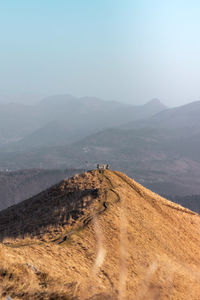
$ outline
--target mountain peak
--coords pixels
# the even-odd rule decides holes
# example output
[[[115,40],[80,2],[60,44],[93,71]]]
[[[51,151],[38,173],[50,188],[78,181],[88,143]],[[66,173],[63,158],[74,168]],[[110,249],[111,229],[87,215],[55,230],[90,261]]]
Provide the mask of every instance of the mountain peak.
[[[161,99],[155,98],[152,99],[145,104],[145,106],[162,106],[166,108],[168,107],[164,105],[160,100]]]
[[[163,300],[166,294],[174,299],[196,299],[199,294],[199,282],[197,274],[200,266],[199,235],[200,220],[198,215],[155,194],[120,172],[108,170],[92,170],[63,181],[58,184],[34,197],[6,210],[0,212],[1,238],[3,242],[0,246],[1,256],[3,264],[0,276],[4,276],[4,285],[2,289],[3,296],[8,295],[7,284],[9,283],[9,295],[14,298],[21,298],[22,290],[27,299],[133,299],[133,294],[136,299],[154,299],[159,296]],[[60,297],[65,294],[65,298]]]

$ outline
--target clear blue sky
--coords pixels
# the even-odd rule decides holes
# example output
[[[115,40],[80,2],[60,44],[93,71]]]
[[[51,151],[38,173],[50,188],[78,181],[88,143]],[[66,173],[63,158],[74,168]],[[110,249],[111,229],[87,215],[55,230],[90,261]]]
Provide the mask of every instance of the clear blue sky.
[[[92,95],[106,99],[135,103],[143,103],[154,97],[160,98],[164,103],[171,106],[178,105],[200,99],[200,1],[188,0],[88,0],[0,0],[0,93],[13,93],[24,92],[48,94],[70,93],[76,96]]]

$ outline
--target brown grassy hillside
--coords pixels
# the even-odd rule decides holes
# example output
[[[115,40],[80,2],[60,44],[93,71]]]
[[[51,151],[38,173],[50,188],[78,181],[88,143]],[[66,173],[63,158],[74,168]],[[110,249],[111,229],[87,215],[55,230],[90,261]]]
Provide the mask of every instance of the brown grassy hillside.
[[[64,179],[64,178],[68,178],[72,176],[77,173],[81,173],[84,171],[80,169],[67,169],[63,170],[55,169],[54,170],[48,169],[28,169],[24,170],[19,170],[11,172],[0,172],[0,210],[6,209],[7,207],[11,206],[31,197],[48,188],[54,184]]]
[[[107,170],[105,171],[91,171],[74,177],[60,183],[34,197],[8,209],[0,212],[0,282],[1,300],[8,296],[14,299],[129,299],[143,300],[158,299],[200,299],[200,288],[199,284],[200,276],[200,219],[198,215],[151,192],[121,173]]]

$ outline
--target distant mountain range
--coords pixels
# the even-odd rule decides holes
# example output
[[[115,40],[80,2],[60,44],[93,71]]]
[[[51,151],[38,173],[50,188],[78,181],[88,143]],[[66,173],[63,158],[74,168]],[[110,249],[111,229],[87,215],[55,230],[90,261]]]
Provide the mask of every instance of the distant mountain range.
[[[113,102],[108,102],[93,98],[83,98],[77,99],[70,96],[54,96],[44,100],[34,107],[38,112],[36,120],[43,120],[44,125],[40,127],[19,141],[8,145],[7,150],[2,146],[0,152],[0,165],[1,169],[17,170],[21,169],[34,168],[62,169],[69,168],[93,169],[99,161],[111,164],[112,169],[121,170],[147,187],[160,194],[185,196],[189,195],[200,194],[200,187],[199,183],[200,173],[200,101],[174,108],[165,108],[156,98],[143,106],[134,106]],[[61,119],[55,121],[56,117]]]
[[[153,100],[144,105],[139,106],[135,106],[112,101],[104,101],[98,98],[90,97],[76,98],[70,95],[57,95],[45,99],[36,105],[32,106],[28,105],[12,104],[0,104],[0,145],[9,151],[12,147],[13,150],[19,149],[22,150],[34,147],[66,145],[78,140],[88,135],[109,127],[119,126],[125,123],[125,122],[147,118],[167,108],[158,100]]]
[[[179,107],[167,109],[161,111],[150,117],[144,117],[144,107],[163,107],[158,100],[154,100],[142,107],[137,108],[139,117],[135,115],[133,121],[129,123],[127,110],[131,107],[117,103],[109,103],[87,98],[76,101],[71,101],[71,107],[77,105],[79,109],[77,120],[81,113],[85,116],[80,120],[88,120],[89,110],[91,117],[89,121],[91,129],[95,131],[94,133],[82,138],[75,142],[68,145],[64,145],[48,146],[51,144],[48,140],[55,135],[62,140],[65,136],[63,127],[57,128],[54,122],[46,126],[47,130],[39,129],[39,134],[32,134],[27,139],[29,146],[25,152],[23,147],[16,151],[10,152],[2,150],[0,156],[0,164],[2,168],[7,168],[12,170],[30,168],[56,168],[61,169],[69,167],[72,168],[94,168],[98,162],[104,161],[110,163],[113,169],[124,171],[129,175],[148,187],[159,193],[173,195],[183,195],[200,194],[200,187],[199,183],[200,171],[200,122],[198,117],[200,114],[200,101]],[[105,114],[112,119],[110,123],[117,125],[112,128],[106,128],[96,133],[97,125],[95,129],[92,125],[98,115],[97,124],[103,123]],[[53,98],[40,103],[40,107],[46,107],[46,103],[50,100],[49,109],[47,113],[51,116],[53,104],[57,110],[59,110]],[[64,111],[61,107],[65,105],[66,99],[60,99],[60,111]],[[75,132],[81,131],[84,126],[78,123]],[[117,121],[116,117],[121,113],[120,120]],[[38,147],[34,147],[36,146],[33,140],[37,140]],[[85,104],[83,106],[76,104],[81,102]],[[105,122],[105,127],[109,125]],[[39,135],[43,138],[37,138]],[[85,107],[89,107],[88,111]],[[95,113],[91,113],[92,109]],[[46,144],[44,148],[43,143]]]
[[[135,122],[135,120],[134,120],[123,125],[123,128],[131,129],[132,128],[141,128],[145,127],[152,128],[158,128],[180,129],[186,129],[188,134],[188,130],[194,131],[194,133],[199,133],[200,131],[200,120],[199,116],[200,108],[200,101],[196,101],[185,105],[173,108],[169,108],[161,111],[156,114],[155,114],[149,118],[145,118],[147,119],[140,122]]]

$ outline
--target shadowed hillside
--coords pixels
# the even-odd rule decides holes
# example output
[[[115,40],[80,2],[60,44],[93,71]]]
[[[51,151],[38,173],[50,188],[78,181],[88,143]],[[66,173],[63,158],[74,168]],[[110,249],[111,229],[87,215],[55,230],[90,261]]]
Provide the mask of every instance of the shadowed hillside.
[[[100,172],[96,170],[77,175],[56,185],[40,194],[17,205],[0,212],[0,254],[1,258],[0,265],[1,297],[9,296],[15,299],[139,299],[143,300],[158,299],[198,299],[200,292],[199,283],[200,271],[200,239],[199,234],[200,222],[199,215],[167,200],[146,189],[142,186],[122,173],[108,170]]]
[[[59,170],[57,169],[52,170],[32,169],[27,170],[20,170],[13,172],[0,172],[0,210],[4,209],[10,206],[18,203],[37,194],[42,191],[48,188],[54,184],[64,179],[72,176],[76,173],[80,173],[84,170],[72,169]]]

